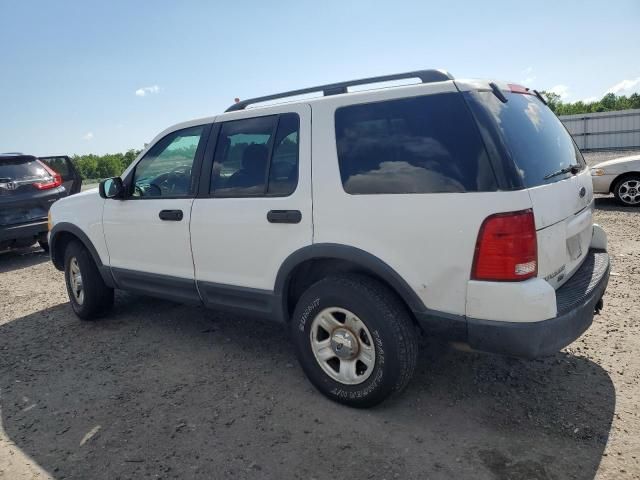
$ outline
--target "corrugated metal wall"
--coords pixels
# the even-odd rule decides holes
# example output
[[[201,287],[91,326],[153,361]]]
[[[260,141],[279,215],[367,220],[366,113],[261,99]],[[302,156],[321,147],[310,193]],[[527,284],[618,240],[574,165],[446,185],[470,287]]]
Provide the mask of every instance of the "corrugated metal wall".
[[[579,148],[585,150],[611,149],[640,147],[640,109],[573,115],[564,115],[559,117],[574,138]]]

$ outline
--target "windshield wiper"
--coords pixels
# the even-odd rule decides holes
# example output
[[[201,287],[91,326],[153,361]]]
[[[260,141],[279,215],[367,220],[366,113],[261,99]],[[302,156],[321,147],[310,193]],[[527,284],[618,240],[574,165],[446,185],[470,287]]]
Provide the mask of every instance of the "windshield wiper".
[[[554,177],[560,175],[568,173],[577,174],[580,170],[580,166],[578,165],[571,165],[569,166],[549,174],[543,177],[546,180]]]

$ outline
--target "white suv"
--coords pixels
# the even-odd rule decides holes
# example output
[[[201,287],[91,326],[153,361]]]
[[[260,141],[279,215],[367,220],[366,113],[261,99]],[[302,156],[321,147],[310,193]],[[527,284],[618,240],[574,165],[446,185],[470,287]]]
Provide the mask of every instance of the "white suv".
[[[408,384],[416,364],[419,331],[466,343],[473,349],[526,357],[550,354],[569,344],[588,328],[600,307],[609,276],[606,234],[592,220],[594,206],[590,174],[575,143],[536,91],[500,82],[454,80],[447,72],[429,70],[315,87],[235,103],[223,115],[178,124],[160,133],[120,177],[103,181],[98,189],[60,200],[51,209],[50,241],[52,262],[64,272],[71,305],[81,319],[98,317],[112,307],[114,288],[269,318],[287,325],[301,365],[314,385],[331,399],[357,407],[372,406]],[[421,83],[353,92],[349,87],[417,77]],[[321,97],[274,104],[276,100],[320,91]]]

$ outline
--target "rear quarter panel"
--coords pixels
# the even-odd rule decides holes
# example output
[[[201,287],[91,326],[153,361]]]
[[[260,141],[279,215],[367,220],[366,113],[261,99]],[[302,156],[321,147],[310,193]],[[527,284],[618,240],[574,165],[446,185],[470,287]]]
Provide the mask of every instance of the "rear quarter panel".
[[[478,193],[398,194],[350,195],[344,191],[340,177],[336,146],[334,119],[335,110],[342,105],[384,100],[399,97],[451,91],[456,88],[450,81],[434,84],[399,88],[383,93],[352,94],[312,104],[313,132],[313,170],[314,243],[334,243],[357,247],[375,256],[393,268],[415,291],[427,308],[453,314],[465,315],[467,285],[470,275],[478,231],[483,220],[493,213],[531,208],[531,201],[527,191]]]

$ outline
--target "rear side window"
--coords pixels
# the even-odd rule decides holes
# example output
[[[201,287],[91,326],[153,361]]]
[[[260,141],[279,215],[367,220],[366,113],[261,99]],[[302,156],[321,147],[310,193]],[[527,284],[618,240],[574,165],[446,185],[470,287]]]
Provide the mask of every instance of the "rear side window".
[[[70,174],[69,167],[67,163],[67,159],[64,157],[40,157],[40,160],[47,164],[51,169],[60,174],[64,177],[66,177]]]
[[[495,143],[502,144],[499,148],[506,149],[513,162],[513,173],[521,186],[528,188],[558,181],[571,176],[572,173],[554,174],[575,164],[584,169],[585,163],[583,157],[569,134],[560,121],[549,108],[533,95],[503,92],[507,99],[507,103],[502,103],[491,91],[465,93],[468,103],[485,132],[492,131],[498,132],[493,137],[498,139]]]
[[[335,115],[337,150],[342,183],[346,192],[352,194],[393,194],[492,191],[496,189],[495,177],[483,143],[473,119],[461,95],[456,93],[447,93],[366,104],[355,105],[339,108]]]
[[[215,151],[210,190],[214,196],[224,197],[283,196],[291,194],[297,186],[298,172],[298,163],[299,119],[297,114],[283,114],[230,121],[222,124]]]

